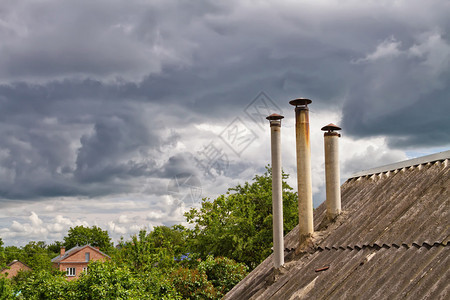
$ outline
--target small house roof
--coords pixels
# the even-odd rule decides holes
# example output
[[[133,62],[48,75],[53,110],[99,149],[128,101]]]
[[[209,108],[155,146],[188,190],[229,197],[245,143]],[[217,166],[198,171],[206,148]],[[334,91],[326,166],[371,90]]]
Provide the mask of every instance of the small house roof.
[[[19,263],[28,268],[31,270],[32,268],[30,267],[26,264],[19,260],[13,260],[13,261],[6,265],[6,267],[10,267],[15,264],[18,263]],[[5,270],[7,268],[4,268],[0,270],[1,271]]]
[[[90,245],[85,245],[83,246],[76,246],[66,251],[65,252],[63,256],[59,255],[55,257],[51,260],[51,262],[56,263],[60,262],[73,255],[85,248],[88,247],[91,249],[100,253],[104,256],[110,258],[110,256],[109,256],[95,247],[94,247]]]

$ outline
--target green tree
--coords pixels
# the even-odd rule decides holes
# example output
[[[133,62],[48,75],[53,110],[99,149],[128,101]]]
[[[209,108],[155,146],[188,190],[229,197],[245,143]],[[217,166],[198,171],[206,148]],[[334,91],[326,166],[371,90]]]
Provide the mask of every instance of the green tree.
[[[31,273],[25,278],[27,279],[18,282],[15,287],[16,292],[21,294],[24,299],[65,299],[69,292],[68,288],[69,284],[62,272],[56,273],[51,272],[47,270],[37,270]]]
[[[20,260],[26,264],[34,270],[43,270],[41,269],[51,270],[51,265],[52,253],[48,251],[45,242],[41,241],[38,242],[32,241],[22,247],[22,254]]]
[[[47,246],[47,249],[49,253],[52,253],[52,257],[54,257],[60,254],[60,250],[64,245],[64,243],[60,241],[55,241]]]
[[[151,268],[156,261],[154,254],[153,247],[148,238],[147,231],[145,230],[141,230],[137,236],[136,234],[132,236],[130,241],[124,242],[122,239],[119,243],[120,251],[113,256],[113,259],[123,265],[126,265],[132,269],[137,271],[146,268],[146,267]]]
[[[181,267],[174,270],[170,275],[172,282],[176,289],[183,299],[221,299],[217,291],[214,287],[212,283],[209,281],[205,272],[195,269]]]
[[[86,245],[88,244],[92,246],[99,247],[103,251],[107,253],[111,252],[113,247],[108,232],[96,226],[92,226],[91,228],[82,226],[78,226],[70,228],[66,237],[64,237],[64,246],[68,249],[78,246]]]
[[[119,244],[121,249],[115,256],[115,260],[127,264],[130,268],[138,270],[148,270],[156,266],[168,268],[174,266],[176,259],[185,253],[187,233],[186,228],[180,225],[176,225],[172,227],[160,226],[154,228],[154,230],[147,234],[147,230],[141,230],[138,235],[133,235],[130,241],[126,242],[121,241]]]
[[[14,295],[14,291],[12,286],[10,280],[1,274],[0,275],[0,300],[3,300],[16,299]]]
[[[155,227],[154,230],[149,233],[149,238],[152,242],[154,248],[158,248],[161,249],[165,248],[170,250],[170,254],[176,257],[180,257],[182,255],[186,253],[186,241],[188,237],[188,231],[184,226],[180,225],[175,225],[171,227],[161,226]]]
[[[6,255],[4,247],[3,248],[4,243],[1,237],[0,239],[0,270],[4,268],[5,267],[7,263],[6,259]]]
[[[14,260],[23,260],[24,258],[24,252],[21,248],[14,246],[6,246],[3,251],[4,253],[4,259],[5,265],[13,261]]]
[[[248,268],[245,264],[236,262],[231,259],[224,257],[219,257],[213,258],[212,256],[208,256],[206,260],[200,262],[198,266],[198,270],[205,273],[208,279],[213,285],[217,291],[220,298],[222,297],[238,283],[248,274]]]
[[[266,166],[266,171],[262,176],[256,175],[251,183],[246,183],[229,189],[225,195],[221,195],[212,201],[204,198],[200,209],[193,208],[185,214],[187,221],[194,225],[189,242],[191,252],[199,253],[204,260],[208,255],[228,257],[238,262],[243,262],[252,269],[255,267],[271,253],[272,241],[272,214],[271,169]],[[285,181],[289,176],[283,172],[283,199],[284,231],[286,235],[298,222],[297,201],[297,195]]]
[[[96,261],[89,264],[89,270],[87,274],[83,274],[76,282],[75,288],[77,293],[76,298],[81,299],[144,299],[143,289],[141,289],[139,282],[127,267],[119,267],[113,262],[104,262]]]

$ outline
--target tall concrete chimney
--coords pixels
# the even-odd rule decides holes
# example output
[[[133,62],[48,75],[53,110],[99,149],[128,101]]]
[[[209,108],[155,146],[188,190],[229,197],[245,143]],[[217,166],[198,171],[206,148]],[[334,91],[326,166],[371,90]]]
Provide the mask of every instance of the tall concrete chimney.
[[[281,119],[285,117],[277,114],[273,114],[265,118],[270,121],[271,135],[272,172],[272,196],[273,218],[273,240],[274,258],[273,262],[276,269],[284,264],[284,245],[283,222],[283,210],[282,187],[281,149]]]
[[[296,123],[296,144],[297,166],[298,196],[299,224],[299,240],[300,244],[310,237],[311,237],[314,231],[313,222],[312,184],[311,175],[311,162],[309,130],[309,113],[308,106],[312,101],[309,99],[301,98],[299,99],[291,100],[289,103],[295,107]]]
[[[326,184],[326,197],[327,217],[330,221],[337,217],[341,212],[341,204],[340,181],[339,154],[338,140],[341,134],[333,131],[341,130],[341,128],[331,123],[322,128],[321,130],[328,131],[324,133],[325,166]]]

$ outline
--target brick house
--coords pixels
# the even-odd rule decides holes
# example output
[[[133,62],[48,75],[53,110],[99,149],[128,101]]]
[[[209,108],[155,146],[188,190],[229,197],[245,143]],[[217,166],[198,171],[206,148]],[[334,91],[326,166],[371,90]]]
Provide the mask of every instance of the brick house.
[[[59,255],[51,260],[54,268],[56,268],[67,273],[67,279],[70,280],[77,279],[83,271],[87,271],[88,265],[90,261],[105,260],[110,260],[110,257],[106,254],[99,250],[99,248],[88,245],[83,246],[78,246],[74,247],[67,251],[66,252],[63,246]]]
[[[1,274],[5,274],[7,278],[11,278],[16,276],[18,272],[22,270],[27,271],[32,270],[31,268],[24,263],[18,260],[15,260],[13,261],[7,265],[7,267],[1,270],[0,273]]]

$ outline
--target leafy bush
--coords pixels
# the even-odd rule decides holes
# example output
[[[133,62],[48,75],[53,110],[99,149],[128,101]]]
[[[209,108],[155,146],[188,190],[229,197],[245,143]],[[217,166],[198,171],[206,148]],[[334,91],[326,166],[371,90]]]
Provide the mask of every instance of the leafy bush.
[[[183,299],[221,299],[211,282],[209,282],[205,273],[195,269],[189,269],[181,267],[177,269],[171,274],[172,282],[174,286]]]
[[[0,300],[4,300],[15,299],[14,294],[14,293],[10,279],[6,278],[7,277],[1,274],[0,275]]]
[[[80,278],[76,281],[73,281],[77,293],[76,298],[81,299],[142,299],[143,293],[139,283],[127,267],[119,267],[112,262],[103,262],[97,261],[89,264],[89,270],[87,274],[82,274]]]
[[[16,292],[21,295],[25,299],[66,299],[65,297],[67,296],[69,284],[65,277],[61,274],[55,273],[45,270],[38,271],[30,272],[29,276],[27,276],[26,280],[18,282],[15,288]]]
[[[208,279],[222,296],[226,294],[230,290],[246,276],[248,272],[248,267],[242,263],[238,263],[231,259],[225,257],[221,257],[213,258],[212,256],[208,256],[208,258],[204,261],[200,262],[198,268],[200,272],[204,272],[207,276]]]

